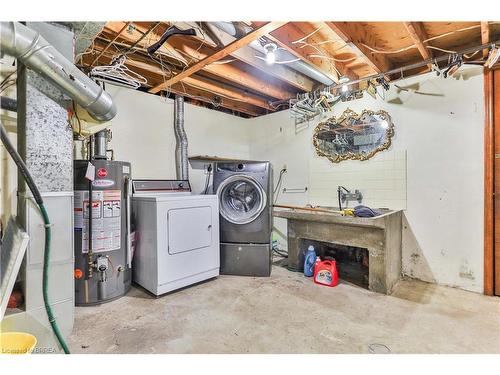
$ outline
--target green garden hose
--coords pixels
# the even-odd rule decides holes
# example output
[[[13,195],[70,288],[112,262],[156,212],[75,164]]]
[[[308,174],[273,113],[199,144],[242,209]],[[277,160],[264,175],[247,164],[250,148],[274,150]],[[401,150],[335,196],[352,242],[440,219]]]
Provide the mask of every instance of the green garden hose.
[[[51,226],[49,218],[40,193],[24,162],[13,146],[2,124],[0,122],[0,138],[6,149],[8,151],[26,182],[39,208],[44,221],[45,233],[45,239],[42,288],[43,298],[49,322],[58,341],[65,354],[71,353],[60,331],[54,316],[49,302],[48,289],[49,268],[51,236]]]
[[[44,253],[43,274],[42,278],[43,278],[42,286],[43,294],[43,298],[49,322],[56,337],[65,354],[70,354],[69,349],[60,331],[54,316],[49,302],[48,291],[49,266],[50,256],[51,232],[51,226],[50,221],[45,207],[43,202],[38,205],[43,218],[45,230],[45,246]]]

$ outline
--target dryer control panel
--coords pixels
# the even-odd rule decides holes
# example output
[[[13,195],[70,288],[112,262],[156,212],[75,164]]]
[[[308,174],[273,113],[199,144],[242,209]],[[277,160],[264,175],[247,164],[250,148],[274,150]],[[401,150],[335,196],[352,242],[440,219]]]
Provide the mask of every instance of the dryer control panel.
[[[161,193],[191,193],[191,188],[190,184],[188,180],[132,180],[133,189],[133,193],[136,195],[144,194]]]

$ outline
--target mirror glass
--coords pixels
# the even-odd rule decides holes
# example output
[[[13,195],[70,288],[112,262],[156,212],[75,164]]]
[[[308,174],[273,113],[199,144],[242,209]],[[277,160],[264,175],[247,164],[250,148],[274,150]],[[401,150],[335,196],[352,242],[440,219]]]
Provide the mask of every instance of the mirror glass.
[[[390,146],[392,138],[394,134],[394,126],[388,113],[381,110],[376,112],[365,109],[360,115],[348,108],[339,118],[331,117],[319,123],[314,131],[313,142],[316,151],[319,156],[327,157],[330,161],[337,163],[343,160],[367,160],[373,156],[378,152],[386,149]]]

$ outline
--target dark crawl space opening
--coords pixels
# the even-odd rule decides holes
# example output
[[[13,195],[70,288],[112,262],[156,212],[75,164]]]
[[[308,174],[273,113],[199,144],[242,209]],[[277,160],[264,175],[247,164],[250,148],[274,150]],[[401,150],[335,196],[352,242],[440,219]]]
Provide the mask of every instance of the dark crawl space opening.
[[[330,243],[313,240],[303,239],[300,247],[305,252],[309,245],[313,245],[317,256],[320,256],[321,260],[335,260],[337,265],[337,270],[339,275],[339,279],[359,286],[368,289],[369,283],[369,254],[367,249],[358,247],[341,245],[340,244]]]

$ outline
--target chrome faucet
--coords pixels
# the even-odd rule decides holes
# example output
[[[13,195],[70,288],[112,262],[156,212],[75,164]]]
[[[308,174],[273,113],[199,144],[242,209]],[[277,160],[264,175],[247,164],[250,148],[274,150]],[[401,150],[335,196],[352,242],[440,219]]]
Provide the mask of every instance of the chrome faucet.
[[[346,203],[346,207],[348,205],[349,201],[356,201],[361,204],[363,198],[362,193],[357,189],[353,192],[343,186],[338,186],[337,191],[339,207],[340,210],[342,210],[342,203]]]

